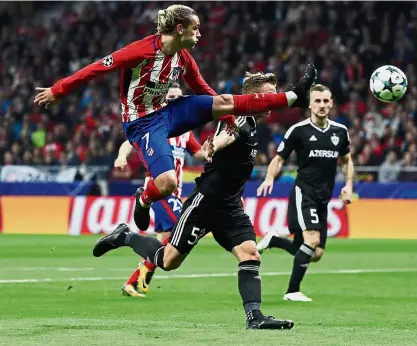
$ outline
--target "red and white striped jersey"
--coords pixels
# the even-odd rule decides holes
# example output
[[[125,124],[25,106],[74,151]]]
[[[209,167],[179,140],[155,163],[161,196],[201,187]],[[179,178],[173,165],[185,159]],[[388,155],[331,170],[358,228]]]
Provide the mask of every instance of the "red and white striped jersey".
[[[172,148],[172,151],[174,159],[174,163],[177,179],[177,187],[172,195],[180,199],[182,195],[183,175],[183,169],[184,165],[185,153],[187,151],[192,154],[196,153],[200,150],[201,146],[195,137],[192,131],[190,131],[177,137],[167,139]],[[145,180],[145,188],[150,176],[148,172],[148,176]]]
[[[121,69],[120,91],[122,122],[129,122],[150,114],[163,107],[167,104],[165,98],[170,86],[179,79],[183,78],[194,94],[217,95],[202,78],[195,61],[187,50],[183,49],[173,55],[165,55],[161,50],[161,35],[152,35],[134,42],[96,62],[89,65],[71,75],[56,82],[51,89],[52,93],[58,97],[69,93],[89,80],[116,69]]]

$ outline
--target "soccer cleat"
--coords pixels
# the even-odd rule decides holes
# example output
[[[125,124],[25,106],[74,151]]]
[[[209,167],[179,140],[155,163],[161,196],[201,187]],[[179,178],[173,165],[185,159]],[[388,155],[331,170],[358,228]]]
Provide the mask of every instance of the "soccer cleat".
[[[265,316],[261,315],[260,317],[254,318],[250,320],[247,320],[246,325],[246,329],[262,329],[287,330],[292,329],[294,325],[294,322],[290,320],[283,320],[277,319],[272,316]]]
[[[138,278],[138,282],[139,288],[141,292],[146,293],[148,292],[150,283],[152,279],[154,272],[154,271],[149,270],[144,263],[144,261],[142,261],[139,267],[140,269],[140,273]]]
[[[300,292],[294,292],[292,293],[288,293],[284,295],[283,300],[292,301],[310,302],[313,300]]]
[[[127,296],[136,297],[145,297],[146,295],[137,291],[137,287],[133,286],[135,285],[128,284],[124,284],[122,287],[122,294]]]
[[[124,242],[127,233],[131,232],[129,228],[126,224],[123,223],[118,225],[116,229],[112,232],[99,240],[95,245],[93,249],[93,254],[95,257],[99,257],[111,250],[116,249],[120,247],[125,245]]]
[[[309,106],[310,89],[317,77],[317,70],[313,64],[308,64],[305,69],[304,74],[300,81],[294,86],[290,89],[297,95],[297,99],[291,107],[308,108]]]
[[[136,202],[134,212],[134,219],[135,223],[139,230],[145,231],[148,229],[150,222],[150,208],[143,207],[140,202],[140,198],[144,191],[143,187],[139,188],[138,188],[135,194]]]
[[[266,249],[270,248],[270,244],[273,237],[279,237],[279,236],[276,232],[272,231],[268,231],[270,232],[267,232],[263,239],[256,245],[257,249],[260,254]]]

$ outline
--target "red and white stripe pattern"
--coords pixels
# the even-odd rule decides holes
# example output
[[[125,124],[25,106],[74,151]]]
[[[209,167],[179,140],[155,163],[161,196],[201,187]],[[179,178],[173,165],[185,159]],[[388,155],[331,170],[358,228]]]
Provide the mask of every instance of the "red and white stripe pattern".
[[[172,84],[182,77],[185,72],[185,60],[181,51],[171,56],[163,54],[161,50],[157,50],[153,58],[145,60],[136,67],[122,74],[121,85],[121,94],[127,96],[121,98],[122,114],[122,122],[129,122],[150,114],[163,107],[167,104],[165,99],[169,88]],[[124,89],[129,81],[127,90]]]
[[[182,193],[183,177],[183,169],[184,165],[185,153],[187,146],[187,144],[190,138],[190,132],[181,135],[177,137],[167,139],[172,147],[172,151],[174,159],[174,163],[176,172],[177,180],[177,187],[173,194],[176,198],[181,198]]]

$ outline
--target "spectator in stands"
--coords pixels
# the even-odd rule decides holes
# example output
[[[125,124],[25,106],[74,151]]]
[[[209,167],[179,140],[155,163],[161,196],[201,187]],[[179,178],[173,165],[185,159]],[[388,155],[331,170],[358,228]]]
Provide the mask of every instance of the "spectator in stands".
[[[288,88],[288,83],[297,79],[306,61],[314,61],[320,72],[320,81],[332,89],[335,102],[331,118],[348,126],[351,137],[353,158],[360,165],[377,165],[390,161],[386,156],[394,150],[397,154],[397,162],[404,162],[404,167],[416,167],[417,111],[417,75],[413,62],[417,60],[417,47],[414,43],[417,32],[417,4],[412,2],[398,2],[393,6],[387,6],[382,2],[351,3],[343,2],[312,4],[284,2],[191,2],[190,6],[202,13],[204,23],[202,40],[193,53],[206,80],[219,92],[240,92],[243,72],[259,70],[277,73],[281,90]],[[7,7],[0,9],[0,53],[0,158],[2,164],[43,164],[78,165],[82,163],[108,165],[111,146],[117,147],[125,139],[119,118],[120,108],[118,92],[120,80],[114,75],[96,80],[55,106],[46,109],[32,106],[34,85],[49,85],[56,80],[126,44],[151,33],[159,4],[148,2],[87,2],[77,5],[58,3],[27,2],[27,14],[16,12],[14,16],[7,15]],[[395,64],[407,74],[409,86],[405,98],[396,104],[381,104],[368,91],[368,79],[373,70],[384,64]],[[294,109],[271,113],[271,117],[259,125],[260,140],[257,164],[266,165],[273,146],[278,145],[288,127],[302,119],[303,113]],[[202,140],[214,134],[216,124],[209,124],[198,130],[197,136]],[[145,171],[138,161],[132,177],[142,177]],[[56,12],[55,20],[42,21],[42,16],[52,9]]]
[[[389,151],[385,160],[380,167],[379,171],[378,180],[381,183],[388,183],[396,181],[401,170],[401,165],[399,161],[398,163],[396,151],[391,150],[393,151]]]

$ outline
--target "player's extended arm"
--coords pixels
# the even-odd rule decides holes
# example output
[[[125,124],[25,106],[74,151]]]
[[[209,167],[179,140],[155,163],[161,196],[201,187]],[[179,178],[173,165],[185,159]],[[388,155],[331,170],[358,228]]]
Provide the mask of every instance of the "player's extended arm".
[[[118,157],[116,159],[114,163],[114,167],[118,169],[123,170],[127,165],[127,159],[131,153],[133,149],[133,147],[129,142],[127,139],[125,142],[123,142],[119,149]]]
[[[56,101],[60,97],[64,96],[76,89],[80,87],[88,81],[106,73],[110,72],[117,69],[137,66],[144,58],[150,54],[148,46],[146,42],[136,41],[117,51],[77,71],[73,74],[56,82],[52,87],[46,88],[41,88],[37,87],[36,90],[40,92],[35,97],[34,103],[41,105]]]
[[[349,204],[352,202],[353,190],[354,170],[354,166],[352,158],[350,153],[347,154],[341,157],[342,167],[342,169],[345,175],[346,183],[344,187],[342,189],[339,198],[344,201],[345,204]]]
[[[264,182],[261,184],[257,190],[257,196],[262,196],[260,195],[266,196],[266,195],[271,193],[273,189],[274,180],[278,175],[281,171],[284,160],[280,155],[276,155],[269,164]]]

